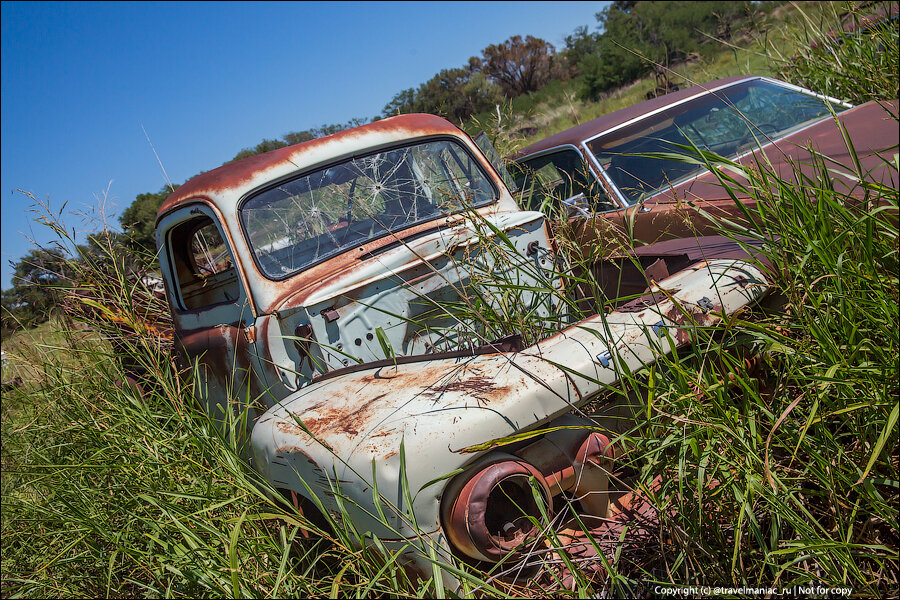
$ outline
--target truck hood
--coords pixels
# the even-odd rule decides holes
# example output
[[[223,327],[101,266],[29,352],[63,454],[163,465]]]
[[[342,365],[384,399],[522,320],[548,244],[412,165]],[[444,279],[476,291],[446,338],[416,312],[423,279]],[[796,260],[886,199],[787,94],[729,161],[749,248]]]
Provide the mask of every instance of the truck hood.
[[[623,365],[634,371],[690,341],[690,324],[707,325],[761,297],[769,289],[762,272],[750,262],[715,260],[698,263],[664,280],[654,302],[634,303],[608,314],[591,317],[519,353],[494,353],[465,358],[431,360],[354,372],[312,384],[289,396],[262,416],[253,429],[251,444],[255,467],[277,486],[304,492],[303,480],[328,507],[338,487],[354,523],[372,523],[374,488],[402,514],[415,513],[420,529],[427,531],[440,527],[437,505],[445,482],[424,487],[468,463],[478,456],[463,449],[537,427],[580,406],[618,380]],[[401,537],[413,534],[403,517],[394,517],[392,529],[371,525],[379,537]],[[404,499],[401,476],[404,471],[413,500],[411,508]],[[405,449],[405,465],[401,465],[401,443]]]
[[[382,247],[373,252],[362,251],[357,263],[350,268],[342,268],[320,282],[303,288],[276,307],[276,312],[286,313],[301,306],[308,307],[331,301],[341,296],[354,295],[353,292],[377,282],[400,274],[422,264],[431,262],[438,257],[447,255],[478,241],[478,236],[470,220],[445,220],[446,224],[438,221],[412,238],[397,238],[394,243]],[[505,231],[543,220],[543,214],[535,212],[518,211],[496,213],[483,216],[484,221],[501,231]]]

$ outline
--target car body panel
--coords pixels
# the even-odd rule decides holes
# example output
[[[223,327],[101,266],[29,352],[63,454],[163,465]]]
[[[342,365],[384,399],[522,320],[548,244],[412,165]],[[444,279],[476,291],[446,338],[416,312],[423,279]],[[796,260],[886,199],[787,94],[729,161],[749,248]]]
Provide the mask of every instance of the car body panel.
[[[526,146],[512,157],[518,162],[541,156],[556,148],[577,147],[581,152],[587,170],[620,205],[617,209],[596,211],[589,215],[577,215],[572,218],[578,244],[589,245],[596,240],[617,238],[624,241],[631,237],[641,243],[652,243],[659,240],[715,234],[717,225],[700,215],[699,208],[716,217],[739,223],[745,222],[745,212],[736,204],[711,172],[705,171],[654,193],[635,206],[621,194],[588,148],[588,144],[631,124],[684,102],[746,82],[761,80],[826,99],[801,88],[761,77],[737,76],[674,92],[600,117]],[[733,159],[748,168],[755,168],[759,160],[768,163],[781,177],[793,177],[795,165],[806,175],[813,169],[809,146],[833,162],[827,166],[836,169],[835,182],[853,195],[861,197],[865,194],[854,173],[842,175],[853,162],[840,128],[846,131],[855,148],[866,180],[897,188],[898,183],[892,170],[887,165],[898,144],[898,101],[873,102],[840,111],[836,119],[827,117],[772,141],[760,132],[756,140],[757,148]],[[740,201],[752,210],[754,201],[745,198]]]
[[[577,408],[617,381],[623,364],[634,370],[689,342],[691,328],[708,325],[761,297],[769,288],[762,270],[750,263],[730,260],[701,261],[658,284],[658,299],[639,310],[622,310],[590,318],[520,352],[487,354],[474,357],[423,361],[353,373],[312,384],[285,399],[262,417],[253,432],[252,443],[255,465],[269,479],[296,488],[298,476],[317,489],[321,497],[331,498],[335,482],[341,482],[340,491],[356,503],[351,512],[360,523],[378,512],[372,498],[372,473],[379,491],[404,515],[409,510],[401,490],[400,443],[405,446],[407,485],[415,496],[413,509],[418,525],[429,531],[440,526],[437,504],[442,488],[439,484],[421,491],[425,484],[466,465],[481,454],[460,452],[465,448],[539,427]],[[405,535],[414,535],[407,521],[397,514],[393,526]],[[372,531],[385,538],[396,534],[383,528]],[[333,500],[323,500],[332,510],[338,510]],[[704,309],[702,298],[712,303]]]

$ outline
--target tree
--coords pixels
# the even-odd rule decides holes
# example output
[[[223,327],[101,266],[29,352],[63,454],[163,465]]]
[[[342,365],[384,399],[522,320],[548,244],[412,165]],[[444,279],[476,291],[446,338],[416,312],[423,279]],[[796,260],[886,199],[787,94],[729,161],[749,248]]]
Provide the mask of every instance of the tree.
[[[353,118],[345,123],[333,124],[324,124],[318,127],[313,128],[297,132],[290,132],[281,137],[287,145],[292,145],[308,141],[336,133],[365,124],[369,122],[369,118]]]
[[[587,57],[598,53],[600,46],[600,32],[590,32],[588,26],[584,25],[576,28],[573,33],[565,37],[565,48],[562,54],[571,71],[577,71],[580,65]]]
[[[600,93],[632,81],[651,71],[655,63],[665,65],[700,49],[701,43],[717,35],[729,34],[733,22],[747,10],[747,2],[692,2],[678,1],[656,2],[639,1],[635,2],[615,2],[596,14],[600,34],[595,52],[584,57],[578,66],[583,78],[582,97],[595,100]]]
[[[395,94],[382,110],[382,116],[388,117],[415,112],[415,107],[417,98],[415,88],[408,88]]]
[[[156,215],[163,202],[171,193],[173,188],[177,189],[177,184],[170,188],[167,184],[157,192],[139,194],[132,203],[122,214],[119,219],[123,230],[121,241],[128,250],[141,254],[156,254],[155,231]]]
[[[0,337],[5,340],[7,336],[16,331],[20,328],[21,323],[17,316],[18,310],[20,307],[20,301],[14,289],[3,290],[0,296]]]
[[[473,56],[464,67],[443,70],[417,88],[404,90],[395,95],[382,111],[385,117],[416,112],[437,114],[458,123],[479,112],[491,109],[494,105],[502,100],[502,94],[499,88],[480,71],[481,60]]]
[[[259,144],[252,148],[244,148],[233,158],[231,162],[259,154],[281,148],[288,145],[284,140],[263,139]]]
[[[498,89],[480,72],[470,70],[465,68],[444,69],[422,85],[417,94],[416,112],[434,113],[445,117],[459,124],[472,115],[491,108],[501,97]]]
[[[500,44],[487,46],[482,52],[482,71],[499,84],[506,97],[513,97],[539,89],[552,78],[563,74],[554,47],[543,39],[528,36],[523,38],[517,35]]]
[[[30,250],[28,254],[12,265],[14,270],[12,278],[13,288],[2,293],[4,327],[16,322],[29,327],[48,320],[60,297],[62,288],[69,285],[71,276],[66,257],[62,250],[56,249],[37,248]]]

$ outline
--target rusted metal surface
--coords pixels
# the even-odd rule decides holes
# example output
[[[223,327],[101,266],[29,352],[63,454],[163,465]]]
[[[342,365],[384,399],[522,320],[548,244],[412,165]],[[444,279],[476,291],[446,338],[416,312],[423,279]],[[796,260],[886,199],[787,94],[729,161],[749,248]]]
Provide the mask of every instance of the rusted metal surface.
[[[267,413],[274,419],[257,425],[252,438],[256,466],[268,476],[285,480],[299,476],[269,464],[267,449],[291,444],[305,446],[340,479],[351,473],[369,473],[374,460],[378,490],[392,490],[390,500],[406,510],[405,499],[392,493],[399,488],[399,456],[395,453],[402,440],[408,457],[416,457],[416,469],[406,472],[413,490],[470,460],[458,450],[540,426],[582,405],[618,378],[619,360],[633,367],[654,361],[659,352],[668,352],[688,342],[693,327],[708,325],[759,297],[768,289],[762,272],[747,263],[714,260],[696,265],[664,280],[666,299],[637,313],[615,312],[594,317],[518,353],[500,353],[383,367],[339,376],[297,391]],[[412,508],[421,527],[440,527],[436,501],[441,489],[421,491]],[[364,505],[372,499],[361,488],[342,490]],[[740,275],[755,283],[745,288],[737,285],[734,278]],[[711,303],[712,310],[701,307],[703,301]],[[303,422],[311,436],[296,424]],[[605,364],[601,357],[611,350]],[[405,532],[403,522],[394,524]]]
[[[515,460],[510,457],[504,457],[477,471],[464,485],[449,510],[449,514],[445,520],[447,535],[454,548],[471,558],[496,562],[517,548],[528,538],[536,533],[537,527],[529,517],[540,520],[541,515],[531,491],[529,480],[533,477],[540,487],[547,510],[552,513],[552,500],[549,486],[539,471],[529,463]]]
[[[658,544],[660,532],[660,513],[651,497],[660,491],[662,480],[658,477],[651,482],[646,494],[643,490],[633,490],[626,493],[610,494],[609,510],[606,516],[600,519],[585,515],[581,517],[582,522],[588,525],[587,531],[581,531],[575,521],[561,527],[558,537],[559,547],[550,547],[548,562],[559,564],[552,576],[552,581],[560,581],[563,587],[570,590],[574,589],[574,577],[559,554],[565,553],[569,561],[579,567],[581,576],[590,578],[594,576],[605,577],[609,575],[605,570],[604,563],[598,555],[598,548],[603,554],[607,564],[614,564],[618,558],[628,552],[643,552],[651,544]]]
[[[609,459],[613,456],[610,441],[605,435],[593,431],[582,443],[578,450],[573,463],[574,471],[574,480],[571,487],[574,497],[589,515],[604,517],[608,512],[608,491],[609,477],[608,470],[611,465]]]
[[[704,260],[727,259],[751,262],[768,274],[772,268],[770,260],[762,251],[763,241],[738,236],[734,239],[718,236],[703,236],[668,240],[643,246],[594,262],[591,266],[594,278],[605,297],[610,300],[647,293],[651,286],[662,281],[671,274],[677,273],[688,266]],[[649,301],[656,302],[651,297],[642,297],[630,301],[618,307],[620,311],[640,311]]]
[[[691,341],[692,328],[710,325],[767,293],[764,271],[729,248],[714,250],[713,240],[698,249],[675,247],[634,255],[649,268],[638,282],[654,296],[634,308],[595,315],[525,348],[519,334],[491,341],[475,338],[470,349],[442,351],[441,341],[465,332],[463,321],[443,321],[442,307],[457,301],[478,268],[490,273],[525,271],[517,282],[536,315],[549,318],[554,308],[534,291],[553,284],[554,245],[542,215],[518,210],[498,175],[470,139],[441,118],[420,115],[393,119],[221,167],[185,184],[164,204],[157,222],[162,267],[175,329],[175,344],[183,365],[197,364],[195,385],[208,410],[223,420],[247,407],[251,465],[300,508],[312,490],[329,514],[345,513],[357,527],[408,553],[415,572],[430,573],[430,552],[449,558],[451,549],[476,560],[497,560],[534,533],[529,521],[510,514],[518,504],[533,518],[540,515],[531,493],[531,481],[537,481],[552,514],[554,494],[569,494],[598,519],[608,513],[608,474],[613,456],[609,440],[569,414],[614,384],[624,369],[635,370]],[[487,174],[497,191],[492,203],[473,214],[442,216],[365,243],[277,281],[263,276],[238,217],[238,202],[261,186],[369,151],[419,143],[435,136],[454,138]],[[196,226],[214,223],[235,269],[215,279],[196,281],[186,258]],[[468,449],[544,426],[565,427],[501,452]],[[188,277],[208,306],[188,309],[180,277]],[[226,279],[236,284],[234,298],[213,288]],[[458,469],[464,474],[447,482],[443,476]]]
[[[613,458],[613,449],[608,438],[600,433],[590,431],[593,423],[570,415],[565,415],[554,421],[554,427],[567,427],[542,436],[540,440],[516,451],[516,455],[533,465],[541,472],[554,495],[570,491],[582,485],[584,469],[590,464],[602,465]],[[604,516],[605,512],[601,510],[596,516]]]
[[[528,479],[533,476],[539,487],[546,513],[551,519],[554,514],[554,496],[570,492],[588,514],[600,518],[607,517],[609,471],[613,452],[608,438],[600,433],[590,432],[591,422],[565,415],[552,423],[555,430],[511,455],[503,452],[491,452],[448,485],[443,498],[442,519],[448,538],[455,549],[472,559],[496,561],[508,555],[537,533],[535,522],[545,521],[529,488]]]
[[[401,141],[424,136],[445,135],[459,137],[459,130],[443,118],[427,114],[410,114],[388,118],[323,137],[231,162],[192,178],[168,197],[159,210],[161,215],[195,197],[216,197],[225,192],[247,188],[255,182],[266,183],[281,175],[273,173],[276,169],[301,170],[322,161],[324,153],[316,152],[327,147],[329,156],[338,156],[351,153],[362,147],[371,148],[393,141]]]

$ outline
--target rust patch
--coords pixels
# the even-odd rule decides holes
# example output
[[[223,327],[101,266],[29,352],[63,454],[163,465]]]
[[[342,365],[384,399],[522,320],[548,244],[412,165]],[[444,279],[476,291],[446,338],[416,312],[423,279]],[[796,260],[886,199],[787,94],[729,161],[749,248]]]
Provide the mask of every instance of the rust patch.
[[[396,430],[383,430],[370,434],[370,438],[375,438],[388,437],[394,435],[396,432]]]
[[[668,268],[665,260],[663,258],[658,259],[645,269],[645,274],[648,280],[657,281],[655,282],[661,281],[669,276]]]
[[[307,435],[299,426],[288,423],[283,421],[279,421],[276,425],[276,429],[282,433],[294,435]]]
[[[389,385],[392,390],[413,390],[421,387],[421,396],[436,402],[446,393],[462,393],[473,397],[480,402],[487,403],[506,396],[513,390],[508,386],[496,384],[479,372],[462,365],[448,372],[445,365],[424,364],[420,370],[399,372],[387,368],[359,378],[360,385],[377,384],[384,388]],[[358,405],[332,407],[327,401],[319,402],[298,416],[315,436],[337,433],[352,436],[367,432],[374,425],[372,421],[378,407],[390,392],[386,391]],[[393,431],[380,432],[377,437],[388,437]]]
[[[509,386],[496,385],[492,380],[484,378],[468,379],[454,381],[429,388],[423,394],[436,401],[447,392],[458,392],[467,394],[473,397],[480,402],[488,403],[495,399],[505,397],[510,391]]]
[[[420,582],[428,580],[428,576],[425,572],[423,568],[419,566],[415,560],[415,554],[406,554],[400,563],[410,583],[415,586],[418,586]]]
[[[320,437],[335,433],[340,433],[350,436],[356,436],[371,426],[370,422],[375,412],[375,407],[380,400],[389,394],[384,393],[373,397],[361,405],[353,407],[348,411],[330,407],[324,402],[317,404],[301,414],[295,416],[300,419],[313,435]],[[315,415],[309,414],[315,411]]]
[[[321,138],[282,148],[229,163],[196,176],[181,186],[164,201],[158,213],[162,215],[196,196],[213,194],[245,185],[261,172],[277,166],[300,164],[304,163],[303,155],[327,145],[347,139],[364,136],[372,133],[403,132],[412,137],[427,135],[449,134],[459,137],[460,133],[458,129],[446,120],[436,116],[423,114],[411,114],[388,118]]]
[[[283,446],[276,449],[276,455],[291,454],[298,454],[302,455],[308,459],[312,462],[305,450],[297,446],[292,446]]]
[[[632,313],[644,311],[646,308],[657,305],[661,302],[667,301],[667,297],[663,294],[658,292],[647,294],[632,300],[616,308],[616,311],[626,313]]]

